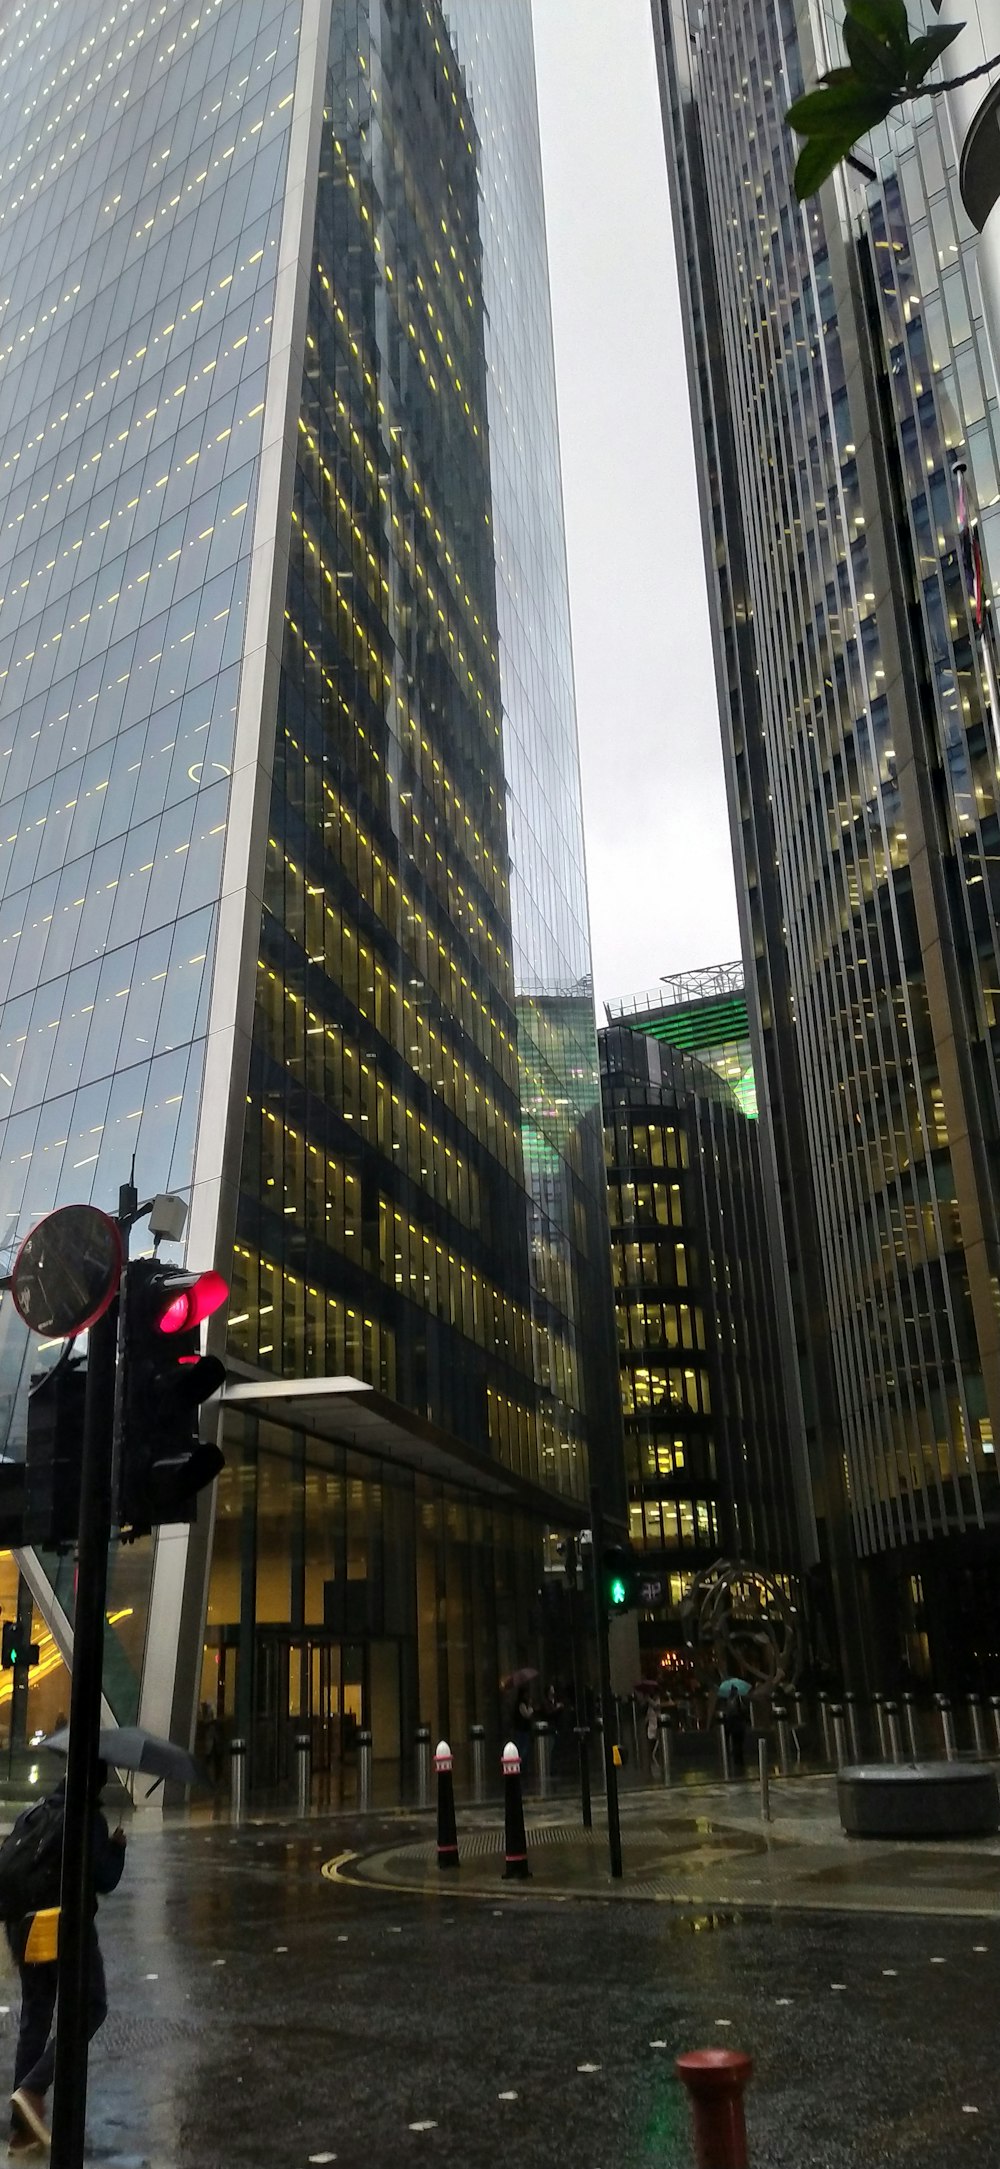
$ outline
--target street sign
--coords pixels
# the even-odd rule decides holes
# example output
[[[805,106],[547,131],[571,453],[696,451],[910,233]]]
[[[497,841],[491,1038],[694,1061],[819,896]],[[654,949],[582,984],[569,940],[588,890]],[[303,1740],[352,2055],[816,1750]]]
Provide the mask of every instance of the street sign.
[[[119,1227],[109,1215],[90,1205],[69,1205],[49,1214],[25,1237],[14,1264],[10,1284],[14,1306],[30,1331],[56,1339],[76,1335],[100,1320],[115,1299],[121,1276],[123,1253]]]
[[[641,1571],[636,1583],[636,1600],[640,1610],[652,1609],[668,1600],[668,1578],[666,1573]]]

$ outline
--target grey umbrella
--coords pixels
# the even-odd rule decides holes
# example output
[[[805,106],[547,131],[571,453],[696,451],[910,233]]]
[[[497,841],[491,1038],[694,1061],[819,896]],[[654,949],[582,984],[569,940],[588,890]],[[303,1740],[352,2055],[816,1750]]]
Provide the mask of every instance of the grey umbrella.
[[[166,1780],[186,1785],[206,1783],[204,1774],[188,1751],[137,1726],[102,1729],[98,1741],[98,1756],[112,1768],[145,1774],[159,1781]],[[67,1755],[69,1740],[69,1726],[64,1726],[40,1743],[57,1754]]]

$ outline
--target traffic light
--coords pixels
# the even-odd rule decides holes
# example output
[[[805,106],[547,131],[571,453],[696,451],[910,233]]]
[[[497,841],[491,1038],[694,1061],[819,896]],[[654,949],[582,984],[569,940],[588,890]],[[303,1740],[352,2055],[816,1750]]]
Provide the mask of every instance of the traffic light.
[[[16,1550],[25,1544],[25,1469],[24,1462],[0,1461],[0,1549]]]
[[[78,1535],[83,1424],[87,1369],[79,1358],[70,1354],[47,1371],[32,1377],[27,1414],[24,1480],[23,1532],[19,1542],[56,1551],[73,1545]]]
[[[30,1667],[39,1664],[39,1644],[21,1641],[16,1621],[3,1622],[2,1633],[2,1649],[0,1649],[0,1661],[4,1669],[11,1669],[18,1666]]]
[[[200,1323],[223,1304],[229,1292],[226,1282],[214,1271],[195,1273],[165,1265],[155,1258],[138,1258],[128,1266],[125,1281],[124,1365],[118,1521],[127,1539],[142,1534],[159,1525],[193,1520],[198,1492],[213,1481],[224,1463],[217,1446],[199,1443],[198,1408],[221,1385],[226,1372],[220,1359],[200,1353]]]
[[[605,1546],[602,1556],[602,1585],[605,1607],[609,1614],[620,1613],[636,1609],[639,1601],[638,1586],[642,1563],[631,1550],[623,1546]]]

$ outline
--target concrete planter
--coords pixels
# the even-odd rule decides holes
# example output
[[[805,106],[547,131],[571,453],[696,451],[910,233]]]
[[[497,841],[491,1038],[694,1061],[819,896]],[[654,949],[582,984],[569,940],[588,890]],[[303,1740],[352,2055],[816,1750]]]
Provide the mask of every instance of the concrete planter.
[[[987,1768],[950,1763],[888,1767],[879,1765],[847,1767],[837,1775],[838,1804],[842,1825],[847,1835],[874,1838],[944,1838],[995,1834],[1000,1826],[1000,1796],[995,1775]]]

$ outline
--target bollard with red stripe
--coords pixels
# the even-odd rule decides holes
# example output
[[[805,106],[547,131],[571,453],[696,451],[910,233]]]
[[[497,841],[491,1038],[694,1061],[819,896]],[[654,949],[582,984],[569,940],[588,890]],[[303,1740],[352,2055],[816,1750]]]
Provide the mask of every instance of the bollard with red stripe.
[[[528,1864],[521,1783],[521,1762],[517,1746],[509,1741],[504,1748],[502,1758],[505,1806],[505,1858],[504,1879],[529,1879],[531,1874]]]
[[[686,2053],[676,2060],[675,2070],[689,2092],[693,2117],[697,2169],[748,2169],[747,2138],[742,2094],[752,2072],[752,2059],[745,2053],[720,2049],[708,2049]]]
[[[439,1870],[460,1867],[453,1783],[453,1759],[449,1743],[443,1740],[438,1743],[434,1758],[434,1766],[437,1773],[437,1859]]]

